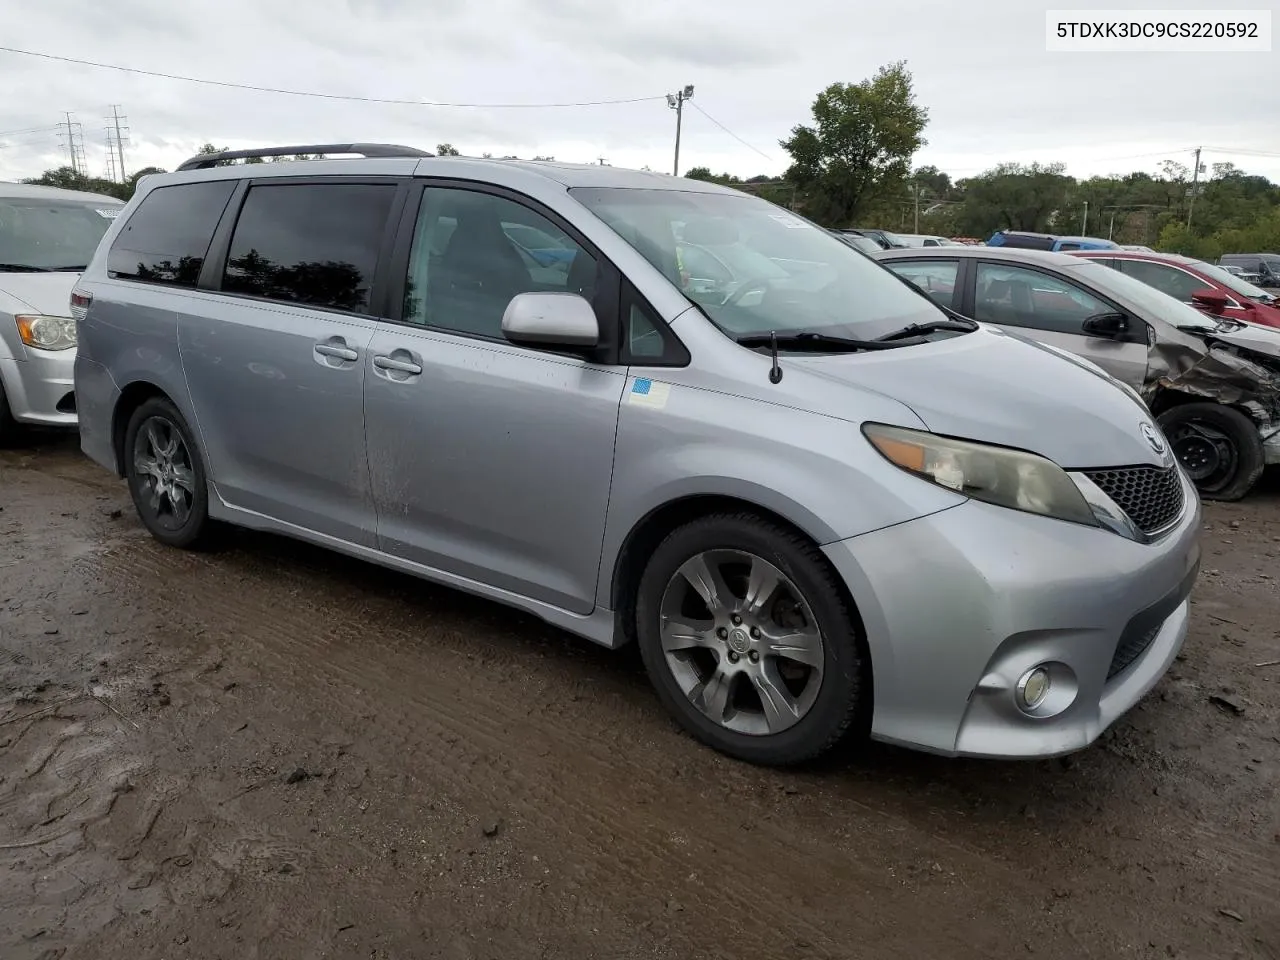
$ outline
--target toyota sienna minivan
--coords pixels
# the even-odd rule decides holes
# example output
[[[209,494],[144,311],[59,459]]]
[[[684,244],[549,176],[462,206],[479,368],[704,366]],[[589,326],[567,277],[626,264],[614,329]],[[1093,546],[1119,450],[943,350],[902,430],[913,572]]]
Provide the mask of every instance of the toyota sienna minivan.
[[[433,156],[400,146],[349,144],[234,151],[190,160],[172,174],[149,176],[111,228],[71,297],[79,333],[76,381],[84,452],[126,479],[142,523],[162,544],[193,549],[226,524],[285,534],[511,605],[607,647],[636,641],[661,701],[690,733],[728,754],[758,763],[791,764],[863,735],[948,755],[1028,759],[1086,747],[1157,682],[1183,645],[1198,562],[1199,500],[1141,401],[1096,367],[955,315],[812,223],[767,202],[717,185],[610,167]],[[695,279],[679,265],[678,248],[692,238],[728,263],[770,262],[770,270]],[[302,153],[359,157],[247,165],[222,161]]]

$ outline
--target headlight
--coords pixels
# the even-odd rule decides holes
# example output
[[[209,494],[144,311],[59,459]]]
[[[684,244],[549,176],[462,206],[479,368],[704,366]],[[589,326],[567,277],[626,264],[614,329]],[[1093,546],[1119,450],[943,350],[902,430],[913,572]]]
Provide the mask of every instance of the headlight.
[[[863,432],[880,453],[897,466],[922,478],[971,498],[1004,507],[1090,526],[1097,526],[1093,512],[1079,490],[1063,469],[1048,459],[1026,452],[948,438],[925,432],[878,424],[864,424]]]
[[[70,318],[35,315],[19,315],[15,317],[21,341],[27,346],[39,349],[55,351],[73,348],[77,343],[75,321]]]

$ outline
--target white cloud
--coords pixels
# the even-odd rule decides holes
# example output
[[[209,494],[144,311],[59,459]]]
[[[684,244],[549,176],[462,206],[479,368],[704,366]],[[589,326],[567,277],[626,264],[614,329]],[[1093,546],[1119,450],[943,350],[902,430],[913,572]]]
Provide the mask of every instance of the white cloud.
[[[681,166],[704,165],[741,174],[782,173],[788,162],[777,141],[808,118],[813,96],[830,82],[862,80],[887,61],[906,59],[931,118],[919,163],[933,163],[961,177],[1006,160],[1064,161],[1076,175],[1156,168],[1160,159],[1199,145],[1280,154],[1280,96],[1272,54],[1048,54],[1044,48],[1044,9],[1099,6],[1095,0],[985,0],[980,4],[925,0],[901,3],[798,0],[782,5],[754,0],[654,0],[623,8],[589,0],[495,0],[473,4],[427,0],[317,0],[305,5],[269,0],[202,2],[44,0],[17,13],[7,0],[3,45],[169,73],[266,86],[373,97],[461,102],[559,102],[661,96],[691,82],[697,90],[685,117]],[[104,171],[104,116],[121,103],[132,130],[126,165],[173,167],[206,141],[228,146],[373,140],[432,147],[447,140],[467,153],[534,155],[670,169],[675,116],[661,99],[621,105],[550,109],[473,109],[352,103],[199,85],[0,53],[0,178],[31,176],[67,160],[53,126],[68,109],[81,124],[90,171]],[[1208,151],[1206,161],[1226,159],[1280,181],[1280,158]],[[744,146],[691,107],[701,107],[753,147]]]

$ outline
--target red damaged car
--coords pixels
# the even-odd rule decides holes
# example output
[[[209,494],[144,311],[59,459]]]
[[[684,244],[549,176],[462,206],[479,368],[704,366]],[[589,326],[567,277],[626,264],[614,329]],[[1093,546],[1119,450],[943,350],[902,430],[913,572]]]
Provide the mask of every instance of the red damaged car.
[[[1280,300],[1275,296],[1214,265],[1195,259],[1173,254],[1116,250],[1072,251],[1071,255],[1098,261],[1216,317],[1222,317],[1271,327],[1280,328]]]

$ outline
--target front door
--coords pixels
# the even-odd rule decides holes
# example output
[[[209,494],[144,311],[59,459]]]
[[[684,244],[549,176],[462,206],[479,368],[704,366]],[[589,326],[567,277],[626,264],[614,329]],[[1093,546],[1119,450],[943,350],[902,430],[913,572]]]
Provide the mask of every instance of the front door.
[[[1031,268],[998,261],[978,261],[973,272],[973,319],[1006,327],[1033,339],[1079,355],[1097,364],[1113,376],[1135,388],[1140,388],[1147,378],[1148,348],[1145,326],[1141,321],[1132,321],[1145,327],[1130,331],[1127,337],[1111,338],[1086,334],[1082,325],[1089,316],[1116,312],[1116,308],[1082,287],[1061,277]]]
[[[248,189],[232,234],[219,291],[192,291],[178,320],[181,355],[194,410],[219,495],[231,505],[315,532],[365,546],[375,545],[375,519],[364,446],[364,384],[368,368],[368,348],[374,334],[370,290],[397,184],[319,182],[253,185]]]
[[[598,261],[553,220],[512,196],[453,187],[427,186],[423,192],[409,251],[402,322],[381,324],[366,357],[366,433],[380,548],[390,554],[581,614],[593,610],[625,368],[513,345],[502,337],[501,320],[510,298],[524,291],[571,291],[594,299]],[[595,298],[598,316],[615,312],[601,298]],[[539,232],[537,251],[523,243],[532,233]]]

